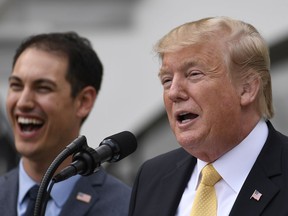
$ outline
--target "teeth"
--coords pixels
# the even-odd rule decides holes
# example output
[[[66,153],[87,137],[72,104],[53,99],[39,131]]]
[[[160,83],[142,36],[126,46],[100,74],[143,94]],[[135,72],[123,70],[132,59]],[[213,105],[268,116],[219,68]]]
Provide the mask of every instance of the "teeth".
[[[25,124],[42,124],[42,121],[38,120],[39,119],[29,118],[19,117],[18,119],[18,123]]]
[[[184,112],[186,113],[181,113],[180,116],[183,116],[190,113],[188,112]]]

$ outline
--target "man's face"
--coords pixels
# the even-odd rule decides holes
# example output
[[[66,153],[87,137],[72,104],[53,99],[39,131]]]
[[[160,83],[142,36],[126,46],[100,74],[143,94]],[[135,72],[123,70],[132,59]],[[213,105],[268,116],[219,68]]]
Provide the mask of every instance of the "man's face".
[[[217,50],[218,46],[211,44],[196,45],[185,48],[178,51],[164,54],[161,69],[159,75],[161,81],[164,89],[163,96],[166,109],[171,127],[180,145],[193,155],[203,160],[210,161],[216,159],[235,146],[241,133],[239,122],[240,122],[241,114],[239,90],[233,86],[231,79],[228,74],[228,70],[221,54]]]
[[[48,158],[53,158],[63,150],[66,145],[76,138],[79,132],[80,124],[80,119],[76,113],[77,102],[71,98],[71,86],[65,78],[68,65],[67,59],[65,56],[54,53],[48,52],[35,48],[28,48],[20,55],[14,67],[11,75],[9,79],[9,89],[6,102],[7,110],[13,129],[15,138],[15,144],[18,152],[26,158],[32,158],[38,160],[44,160]]]

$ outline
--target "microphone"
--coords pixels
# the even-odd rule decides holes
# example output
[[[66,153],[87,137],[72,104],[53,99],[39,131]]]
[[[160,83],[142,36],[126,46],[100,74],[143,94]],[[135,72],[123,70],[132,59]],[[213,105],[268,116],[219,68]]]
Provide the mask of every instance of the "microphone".
[[[131,132],[127,131],[124,131],[113,135],[106,138],[100,143],[98,147],[94,149],[89,147],[86,142],[86,138],[77,138],[78,142],[83,142],[83,148],[78,152],[73,155],[73,162],[59,173],[53,177],[55,183],[62,181],[77,174],[85,176],[90,175],[97,171],[101,164],[105,162],[116,162],[124,158],[132,153],[136,150],[137,146],[137,141],[135,136]]]

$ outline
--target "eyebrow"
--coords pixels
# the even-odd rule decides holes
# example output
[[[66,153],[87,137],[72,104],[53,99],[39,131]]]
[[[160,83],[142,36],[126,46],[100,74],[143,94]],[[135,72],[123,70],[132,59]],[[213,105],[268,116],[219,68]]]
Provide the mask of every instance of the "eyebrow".
[[[163,68],[161,67],[158,73],[158,77],[160,77],[169,72],[166,71],[168,70],[163,70]]]
[[[199,65],[199,61],[198,60],[194,60],[188,59],[189,60],[182,62],[184,63],[181,63],[180,67],[180,71],[187,70],[187,69],[196,65]],[[161,67],[158,74],[158,77],[160,77],[166,74],[167,73],[169,73],[169,70],[166,70],[164,66],[164,68],[162,67]]]
[[[13,81],[13,80],[21,82],[20,81],[22,80],[18,77],[16,76],[11,75],[13,76],[9,76],[8,80],[9,82]]]
[[[188,68],[193,67],[197,65],[199,65],[199,60],[193,60],[189,59],[189,60],[183,62],[181,66],[180,65],[180,70],[186,70]]]
[[[42,79],[38,79],[32,82],[35,83],[37,85],[44,83],[44,84],[46,83],[55,87],[56,87],[56,86],[55,82],[52,81],[48,79],[46,79],[40,78]],[[22,80],[18,77],[13,75],[9,77],[8,80],[9,82],[13,81],[22,82]]]

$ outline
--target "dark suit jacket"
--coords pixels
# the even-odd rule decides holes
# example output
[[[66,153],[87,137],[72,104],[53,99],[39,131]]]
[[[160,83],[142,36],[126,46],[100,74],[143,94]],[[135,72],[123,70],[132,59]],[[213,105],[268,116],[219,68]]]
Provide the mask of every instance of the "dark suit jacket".
[[[81,177],[75,186],[70,196],[64,205],[60,215],[63,216],[100,216],[127,216],[131,190],[130,188],[101,169],[99,171],[92,175],[85,177]],[[17,205],[18,183],[18,167],[0,178],[0,216],[17,216]],[[78,192],[82,192],[91,195],[92,198],[89,204],[78,200],[76,198]]]
[[[269,134],[265,144],[242,187],[230,213],[231,216],[256,216],[260,215],[267,216],[288,216],[288,137],[281,134],[274,129],[268,121]],[[181,197],[190,178],[195,165],[198,160],[189,154],[181,148],[159,156],[144,163],[139,171],[133,187],[129,213],[129,216],[174,216],[177,210]],[[250,198],[255,189],[261,192],[262,196],[259,201]]]

